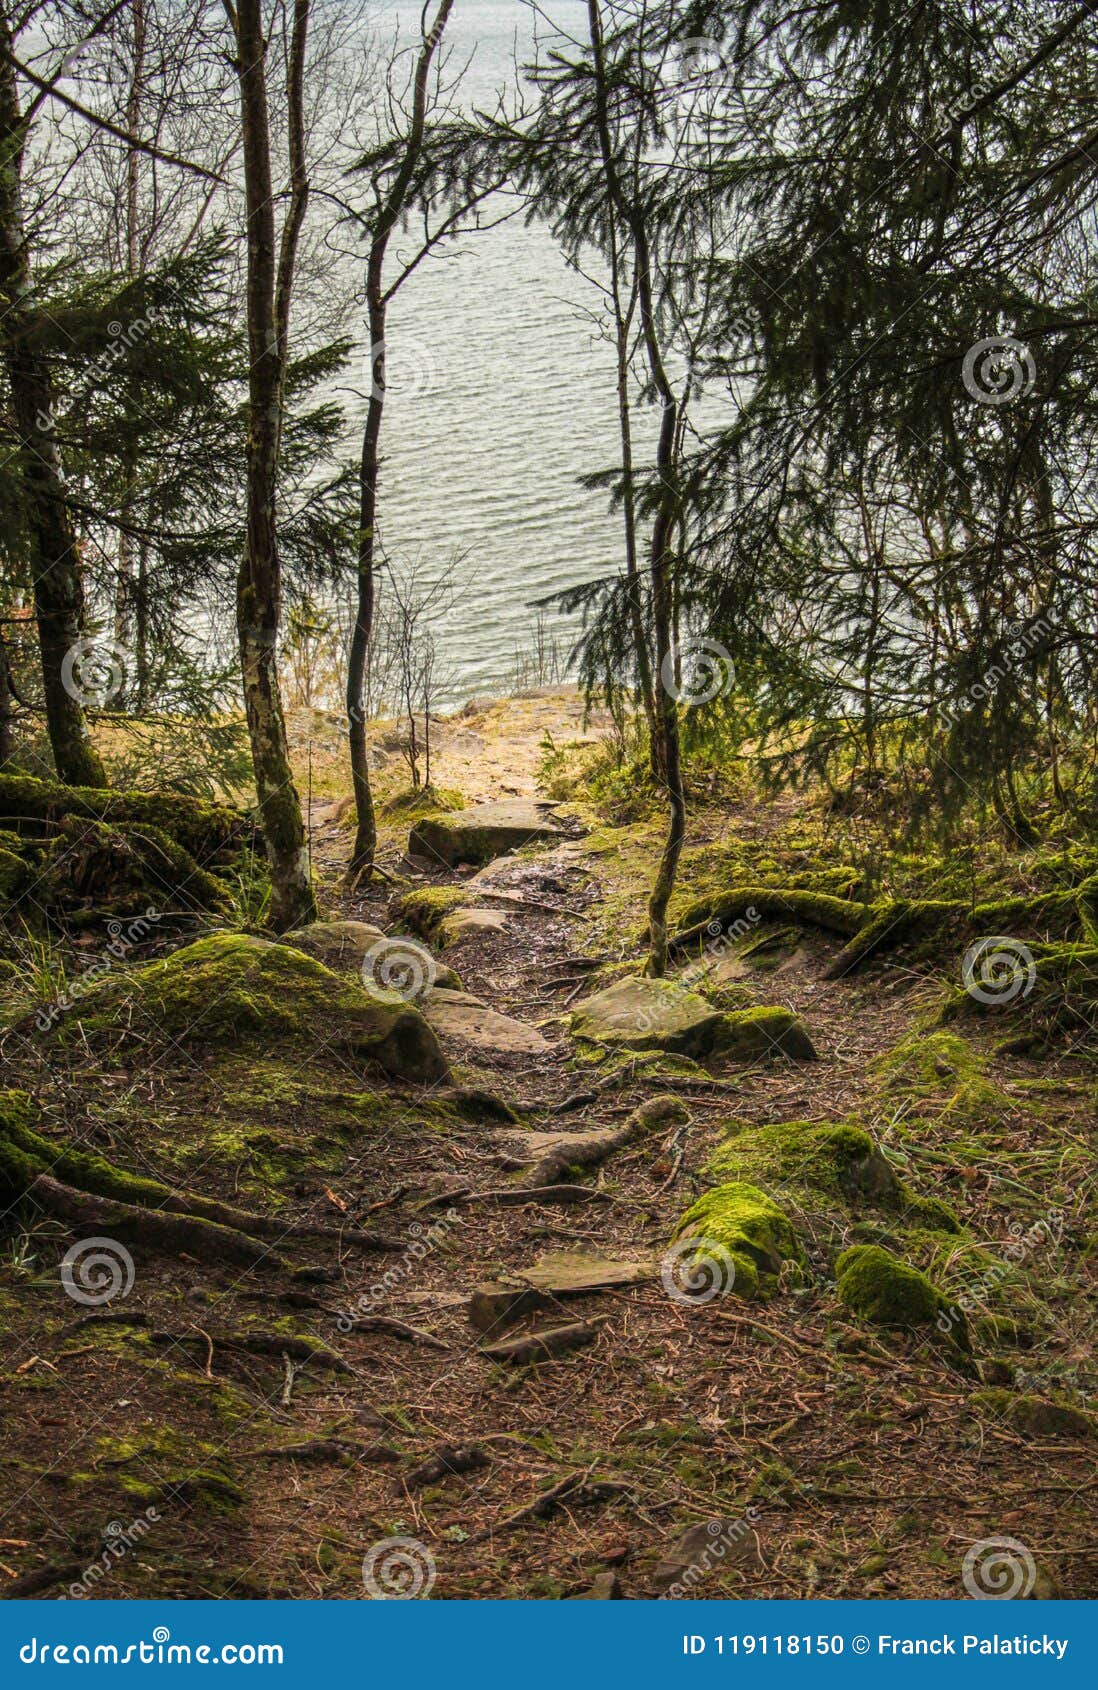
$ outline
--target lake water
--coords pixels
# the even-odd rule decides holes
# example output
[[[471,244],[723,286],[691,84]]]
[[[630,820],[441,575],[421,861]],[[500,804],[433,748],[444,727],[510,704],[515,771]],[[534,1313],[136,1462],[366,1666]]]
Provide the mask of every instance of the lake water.
[[[390,306],[381,529],[386,553],[396,561],[419,558],[428,577],[450,576],[454,607],[435,630],[445,694],[451,702],[477,692],[499,691],[514,678],[516,652],[529,654],[536,622],[535,599],[617,568],[621,557],[620,519],[609,513],[606,494],[580,489],[578,476],[617,462],[613,352],[591,319],[603,302],[593,285],[568,268],[548,231],[517,219],[464,238],[443,257],[421,265]],[[456,0],[446,38],[458,63],[473,55],[462,102],[490,107],[496,90],[512,81],[516,38],[520,56],[533,39],[531,12],[517,0]],[[376,27],[381,42],[390,43],[396,28],[401,45],[418,40],[420,5],[379,0]],[[552,6],[554,20],[582,35],[587,11],[580,0]]]

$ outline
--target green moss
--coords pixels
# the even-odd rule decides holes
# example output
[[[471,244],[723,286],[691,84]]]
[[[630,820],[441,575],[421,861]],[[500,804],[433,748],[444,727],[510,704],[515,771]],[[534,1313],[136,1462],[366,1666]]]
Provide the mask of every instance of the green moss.
[[[144,1048],[182,1043],[284,1052],[288,1048],[312,1053],[331,1047],[353,1057],[371,1060],[395,1076],[422,1081],[439,1081],[448,1071],[433,1033],[414,1006],[375,999],[359,982],[336,974],[299,950],[238,934],[218,933],[127,973],[109,976],[87,992],[58,1028],[58,1036],[109,1040],[122,1048],[136,1042]]]
[[[1025,1107],[987,1077],[984,1059],[965,1038],[955,1032],[939,1028],[911,1033],[872,1065],[886,1096],[933,1100],[935,1118],[948,1117],[957,1124],[987,1125],[1003,1121]]]
[[[246,1493],[228,1471],[220,1448],[171,1427],[153,1427],[129,1438],[101,1437],[92,1450],[92,1472],[73,1476],[79,1482],[88,1482],[111,1472],[120,1488],[136,1501],[167,1504],[173,1502],[207,1506],[219,1512],[236,1509],[246,1501]]]
[[[1016,1393],[1004,1388],[986,1388],[973,1394],[972,1403],[1005,1423],[1022,1436],[1035,1439],[1047,1436],[1093,1437],[1098,1430],[1098,1422],[1094,1415],[1079,1409],[1067,1401]]]
[[[922,1272],[899,1259],[877,1244],[858,1244],[843,1252],[836,1262],[836,1280],[840,1301],[854,1312],[878,1325],[906,1329],[929,1325],[951,1332],[960,1340],[964,1330],[963,1317],[950,1309],[948,1301]]]
[[[718,921],[723,927],[740,921],[768,920],[809,926],[850,937],[863,926],[870,913],[870,906],[853,901],[795,887],[781,888],[756,885],[735,888],[729,891],[704,897],[687,906],[679,918],[683,929],[704,928]],[[705,934],[701,930],[697,935],[699,942],[704,942]]]
[[[31,875],[31,867],[22,856],[0,846],[0,899],[8,901],[14,900],[24,888]]]
[[[27,776],[0,774],[0,821],[11,821],[20,835],[36,824],[58,823],[64,816],[81,816],[108,823],[129,822],[160,829],[198,861],[206,863],[250,841],[253,831],[252,818],[227,806],[173,794],[120,792],[46,782]]]
[[[763,1184],[816,1192],[831,1202],[845,1204],[858,1198],[892,1204],[898,1196],[897,1180],[870,1135],[854,1125],[792,1121],[759,1126],[738,1124],[721,1144],[710,1161],[708,1171],[714,1178],[745,1178]]]
[[[476,894],[468,887],[435,886],[416,889],[406,894],[397,901],[394,912],[397,919],[421,937],[427,939],[431,938],[447,914],[460,907],[467,907],[476,903]]]
[[[803,1021],[794,1012],[778,1007],[756,1006],[724,1015],[717,1028],[713,1044],[713,1053],[736,1061],[751,1061],[786,1056],[799,1060],[813,1060],[816,1053]]]
[[[756,1295],[781,1272],[784,1262],[801,1264],[805,1258],[789,1218],[765,1192],[743,1181],[724,1183],[704,1193],[684,1214],[674,1234],[677,1240],[697,1238],[699,1247],[689,1262],[703,1273],[720,1274],[720,1256],[713,1251],[726,1253],[734,1268],[733,1285],[725,1287],[748,1299]]]

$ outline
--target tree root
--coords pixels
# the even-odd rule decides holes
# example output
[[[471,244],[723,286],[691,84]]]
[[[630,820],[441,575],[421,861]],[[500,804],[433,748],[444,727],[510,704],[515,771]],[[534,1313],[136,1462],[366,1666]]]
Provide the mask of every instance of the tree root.
[[[575,1134],[561,1135],[561,1141],[538,1160],[528,1172],[519,1190],[543,1189],[557,1184],[570,1169],[595,1167],[638,1137],[662,1125],[679,1124],[687,1118],[685,1106],[676,1098],[659,1095],[636,1108],[620,1128],[583,1135]]]
[[[24,1194],[56,1217],[124,1243],[133,1242],[173,1255],[186,1254],[204,1260],[284,1268],[286,1264],[269,1245],[234,1229],[188,1215],[178,1215],[106,1199],[74,1189],[42,1173],[27,1186]]]
[[[697,901],[683,913],[684,925],[670,941],[670,949],[677,954],[695,948],[704,949],[707,942],[712,943],[718,928],[722,932],[740,922],[754,923],[760,920],[792,921],[846,937],[855,935],[870,916],[872,907],[860,902],[795,888],[741,887]]]
[[[128,1239],[171,1254],[187,1253],[219,1261],[287,1266],[272,1245],[288,1238],[321,1238],[367,1250],[400,1249],[400,1242],[382,1234],[264,1216],[189,1192],[176,1192],[154,1180],[129,1174],[98,1155],[51,1142],[28,1126],[34,1107],[22,1093],[0,1094],[0,1195],[10,1201],[29,1196],[49,1212],[80,1226],[93,1226],[124,1243]]]
[[[792,921],[846,938],[846,944],[826,970],[824,978],[837,979],[855,972],[876,956],[917,942],[960,942],[985,936],[1006,935],[1021,938],[1028,934],[1067,939],[1080,935],[1089,944],[1098,943],[1098,875],[1093,875],[1066,891],[973,904],[963,900],[888,899],[871,904],[793,888],[739,888],[695,902],[685,913],[684,926],[671,941],[671,950],[679,954],[704,947],[737,923],[769,919]]]

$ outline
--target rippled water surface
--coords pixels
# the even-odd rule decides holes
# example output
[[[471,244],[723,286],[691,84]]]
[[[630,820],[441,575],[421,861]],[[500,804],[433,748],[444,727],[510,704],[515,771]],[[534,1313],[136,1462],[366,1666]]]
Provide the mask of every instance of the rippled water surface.
[[[391,558],[421,558],[429,575],[451,572],[455,593],[454,611],[436,631],[448,696],[502,688],[513,678],[516,651],[529,651],[536,614],[531,601],[619,565],[621,532],[603,494],[578,487],[578,476],[615,463],[616,439],[612,351],[591,320],[602,302],[596,288],[566,266],[550,233],[516,219],[466,238],[445,258],[422,265],[393,302],[388,329],[389,387],[385,424],[381,535]],[[473,55],[462,98],[483,105],[513,77],[515,41],[521,54],[532,38],[531,14],[518,0],[457,0],[447,38],[460,59]],[[418,33],[420,8],[401,1],[378,6],[378,33],[383,41],[412,42]],[[586,8],[576,0],[552,6],[554,20],[582,32]]]

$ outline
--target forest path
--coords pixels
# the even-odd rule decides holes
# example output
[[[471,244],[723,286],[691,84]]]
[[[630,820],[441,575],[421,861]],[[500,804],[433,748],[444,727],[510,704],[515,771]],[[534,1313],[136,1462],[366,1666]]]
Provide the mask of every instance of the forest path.
[[[446,1350],[358,1333],[345,1342],[375,1401],[400,1404],[430,1448],[436,1476],[425,1491],[405,1487],[401,1526],[429,1541],[440,1595],[577,1595],[598,1578],[620,1577],[627,1596],[658,1595],[675,1576],[674,1545],[689,1522],[724,1521],[722,1557],[691,1559],[692,1595],[956,1595],[965,1547],[1025,1523],[1026,1543],[1064,1544],[1066,1496],[1078,1514],[1086,1500],[1065,1472],[1093,1481],[1095,1468],[1080,1452],[1033,1449],[1004,1427],[977,1430],[966,1405],[979,1380],[955,1370],[932,1339],[879,1340],[847,1318],[823,1284],[759,1305],[724,1297],[688,1305],[667,1293],[657,1269],[683,1212],[708,1183],[703,1168],[728,1121],[838,1121],[863,1111],[877,1060],[914,1028],[928,986],[901,966],[837,982],[822,977],[838,943],[803,938],[767,973],[752,978],[760,1002],[785,1005],[804,1016],[820,1058],[810,1065],[783,1061],[673,1079],[646,1079],[641,1067],[604,1081],[599,1066],[576,1066],[567,1008],[587,988],[573,959],[583,951],[583,917],[598,916],[603,898],[599,860],[577,839],[496,864],[492,880],[528,900],[507,912],[503,930],[471,932],[442,955],[470,991],[499,1011],[539,1027],[550,1047],[537,1055],[466,1052],[460,1078],[528,1110],[526,1130],[596,1132],[617,1127],[654,1092],[676,1092],[691,1120],[620,1150],[595,1177],[592,1199],[569,1208],[466,1201],[466,1194],[497,1189],[512,1178],[515,1131],[489,1123],[467,1127],[447,1146],[406,1142],[386,1168],[414,1205],[390,1210],[413,1228],[443,1217],[438,1242],[384,1302],[395,1317],[427,1328]],[[468,1322],[469,1295],[479,1283],[517,1277],[561,1250],[657,1265],[655,1276],[636,1286],[560,1298],[516,1326],[478,1333]],[[490,1362],[482,1346],[530,1327],[594,1321],[593,1344],[530,1369]],[[385,919],[387,899],[376,894],[345,900],[346,915]],[[366,1477],[355,1506],[368,1507],[373,1476]],[[432,883],[459,885],[461,877],[440,869]],[[561,1115],[555,1107],[580,1093],[583,1100]],[[1069,1560],[1058,1576],[1086,1576]]]

